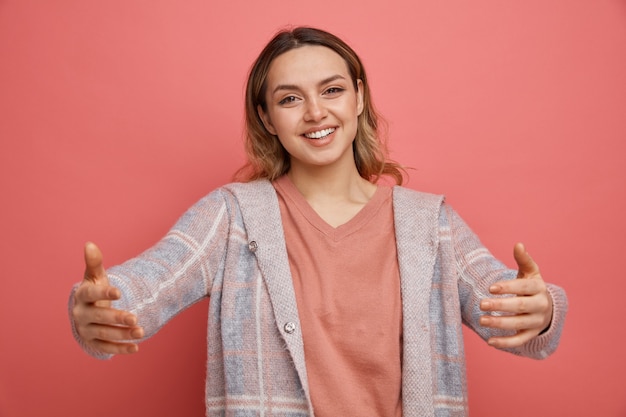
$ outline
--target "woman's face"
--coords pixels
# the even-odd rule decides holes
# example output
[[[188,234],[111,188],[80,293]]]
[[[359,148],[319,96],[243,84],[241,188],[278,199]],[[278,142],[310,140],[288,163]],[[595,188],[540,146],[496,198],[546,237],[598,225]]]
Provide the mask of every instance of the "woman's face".
[[[352,144],[357,132],[357,119],[363,109],[362,81],[358,79],[356,91],[346,63],[342,57],[332,50],[323,46],[303,46],[280,55],[271,63],[266,82],[267,86],[266,93],[267,110],[265,111],[259,106],[257,110],[267,130],[278,138],[291,157],[291,170],[338,166],[355,167]]]

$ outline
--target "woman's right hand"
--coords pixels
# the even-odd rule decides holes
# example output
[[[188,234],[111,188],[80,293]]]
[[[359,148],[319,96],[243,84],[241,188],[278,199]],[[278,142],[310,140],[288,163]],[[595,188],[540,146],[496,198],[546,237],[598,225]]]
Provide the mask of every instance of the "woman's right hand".
[[[144,329],[137,325],[137,317],[129,312],[115,309],[111,307],[111,301],[119,299],[121,295],[119,289],[110,286],[106,272],[102,264],[102,253],[94,243],[87,243],[84,250],[86,267],[84,278],[74,294],[74,306],[72,310],[72,315],[77,332],[89,348],[102,353],[111,354],[130,354],[138,351],[138,344],[131,341],[144,337]]]

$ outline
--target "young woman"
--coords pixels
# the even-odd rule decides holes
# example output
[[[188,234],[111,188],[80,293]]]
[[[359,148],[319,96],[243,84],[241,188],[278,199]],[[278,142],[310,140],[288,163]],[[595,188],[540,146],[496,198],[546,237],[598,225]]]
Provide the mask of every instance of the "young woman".
[[[544,358],[557,348],[567,306],[566,294],[558,287],[544,283],[536,265],[520,243],[513,248],[519,270],[509,270],[494,258],[442,197],[401,188],[402,167],[386,159],[385,148],[378,138],[377,115],[372,105],[366,74],[357,54],[337,37],[317,29],[299,28],[279,33],[264,49],[250,71],[246,97],[247,149],[250,163],[238,173],[245,181],[220,187],[194,205],[158,244],[136,258],[104,271],[101,252],[91,242],[85,246],[86,273],[83,281],[74,288],[70,303],[71,321],[77,340],[87,352],[99,358],[138,351],[137,342],[154,334],[168,320],[203,297],[209,297],[208,354],[206,389],[207,415],[343,416],[401,416],[464,415],[468,412],[461,323],[467,324],[492,346],[534,358]],[[399,186],[377,184],[385,174]]]

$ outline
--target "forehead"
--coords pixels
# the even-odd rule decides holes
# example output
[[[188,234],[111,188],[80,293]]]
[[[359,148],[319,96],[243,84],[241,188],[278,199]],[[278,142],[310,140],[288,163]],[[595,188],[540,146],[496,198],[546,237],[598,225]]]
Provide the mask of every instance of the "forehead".
[[[343,75],[347,80],[351,79],[347,64],[341,56],[330,48],[324,46],[310,45],[300,47],[290,50],[280,55],[274,59],[270,65],[267,78],[268,84],[298,84],[305,83],[309,81],[313,82],[324,79],[334,75]]]

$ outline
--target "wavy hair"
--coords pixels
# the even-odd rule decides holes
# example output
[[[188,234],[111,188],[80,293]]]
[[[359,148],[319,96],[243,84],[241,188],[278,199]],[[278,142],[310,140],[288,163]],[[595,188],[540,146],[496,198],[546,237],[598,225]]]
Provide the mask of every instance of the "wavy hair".
[[[246,87],[245,108],[245,124],[246,128],[245,145],[248,161],[235,175],[237,180],[248,181],[263,178],[273,180],[288,172],[290,168],[290,156],[276,137],[267,131],[257,111],[258,106],[267,111],[266,94],[268,73],[271,64],[276,57],[290,50],[308,45],[326,46],[341,56],[346,63],[353,83],[356,90],[358,80],[362,80],[363,96],[363,111],[358,117],[357,133],[353,145],[353,150],[357,169],[361,177],[374,183],[382,176],[390,176],[399,185],[403,183],[405,171],[401,165],[388,159],[388,152],[385,142],[380,136],[381,124],[385,124],[374,108],[365,70],[360,59],[353,49],[335,35],[319,29],[307,27],[299,27],[278,32],[262,51],[250,70]]]

